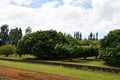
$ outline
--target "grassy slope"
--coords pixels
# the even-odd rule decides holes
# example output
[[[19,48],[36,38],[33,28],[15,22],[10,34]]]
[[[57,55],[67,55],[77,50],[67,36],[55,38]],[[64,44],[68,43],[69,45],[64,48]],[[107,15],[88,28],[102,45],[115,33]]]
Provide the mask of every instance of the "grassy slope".
[[[49,61],[45,60],[36,60],[38,61],[42,62],[40,61],[51,62],[59,63],[72,64],[83,65],[96,66],[110,68],[116,68],[120,69],[120,67],[116,67],[110,66],[104,64],[104,61],[93,61],[80,59],[73,59],[73,62],[67,62],[70,60],[65,61],[57,60],[52,61],[54,60],[47,60]],[[30,55],[24,56],[23,55],[21,59],[19,56],[11,55],[8,57],[7,57],[0,55],[0,58],[4,58],[13,59],[21,60],[29,58],[31,59],[35,59],[35,57],[33,56],[28,56]],[[94,59],[94,57],[90,58],[92,57],[88,58],[89,59]],[[74,62],[75,60],[76,62]],[[77,60],[78,61],[76,61],[76,60]]]
[[[82,80],[120,80],[120,74],[107,73],[98,71],[92,72],[94,71],[82,70],[78,70],[69,68],[65,68],[60,66],[54,66],[44,65],[32,64],[15,62],[5,61],[0,60],[0,66],[6,66],[16,68],[35,71],[46,73],[55,74],[64,76],[68,76],[81,79]]]
[[[94,66],[102,67],[111,68],[115,68],[120,69],[120,67],[116,67],[105,65],[103,61],[85,61],[73,62],[61,61],[46,61],[49,62],[61,63],[68,64],[74,64],[81,65]]]

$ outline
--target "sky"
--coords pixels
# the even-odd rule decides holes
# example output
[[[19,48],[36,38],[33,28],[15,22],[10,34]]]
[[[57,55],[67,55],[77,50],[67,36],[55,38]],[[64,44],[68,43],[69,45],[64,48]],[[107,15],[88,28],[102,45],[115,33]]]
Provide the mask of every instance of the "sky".
[[[4,24],[8,24],[10,29],[16,28],[17,27],[21,27],[25,32],[25,29],[29,26],[31,27],[33,32],[35,31],[42,30],[47,30],[51,29],[71,34],[72,36],[76,30],[77,31],[81,32],[84,38],[87,37],[90,33],[91,32],[95,33],[98,32],[99,34],[99,38],[102,38],[108,34],[110,30],[119,29],[120,27],[120,0],[0,0],[0,26],[2,26]]]

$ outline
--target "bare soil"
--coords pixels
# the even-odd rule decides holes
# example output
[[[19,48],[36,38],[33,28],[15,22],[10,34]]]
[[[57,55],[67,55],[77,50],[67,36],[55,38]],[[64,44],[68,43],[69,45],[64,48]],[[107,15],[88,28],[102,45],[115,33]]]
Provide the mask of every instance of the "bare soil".
[[[0,80],[79,80],[79,79],[68,77],[55,75],[51,74],[47,74],[38,72],[30,71],[19,69],[12,68],[6,67],[1,67],[0,65]]]

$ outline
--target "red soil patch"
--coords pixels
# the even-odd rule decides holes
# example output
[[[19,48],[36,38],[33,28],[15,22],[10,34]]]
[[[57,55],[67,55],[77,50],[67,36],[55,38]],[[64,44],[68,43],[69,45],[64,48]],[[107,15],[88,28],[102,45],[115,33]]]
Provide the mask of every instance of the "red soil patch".
[[[67,77],[50,74],[47,74],[38,72],[30,71],[19,69],[4,67],[0,67],[0,75],[5,76],[14,80],[79,80],[79,79]]]

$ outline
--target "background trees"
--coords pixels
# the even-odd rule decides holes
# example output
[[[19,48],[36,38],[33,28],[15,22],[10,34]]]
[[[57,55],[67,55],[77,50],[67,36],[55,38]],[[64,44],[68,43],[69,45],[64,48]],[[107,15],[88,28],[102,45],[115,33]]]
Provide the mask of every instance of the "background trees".
[[[6,45],[10,44],[15,45],[17,49],[16,51],[19,56],[22,57],[22,55],[26,55],[27,54],[35,56],[38,58],[43,59],[53,59],[70,58],[72,61],[72,58],[77,58],[84,57],[85,60],[88,57],[93,56],[97,57],[98,53],[98,46],[95,45],[98,45],[98,41],[94,39],[99,35],[95,34],[97,35],[91,33],[90,35],[91,39],[89,40],[82,40],[82,33],[78,32],[76,32],[74,33],[74,37],[69,34],[63,34],[62,32],[58,32],[54,30],[50,30],[40,31],[32,32],[32,29],[30,27],[26,28],[25,33],[26,33],[22,38],[22,29],[17,27],[9,30],[9,26],[5,24],[1,26],[0,37],[0,44],[2,45]],[[8,56],[7,54],[6,56]]]
[[[28,34],[32,32],[32,30],[30,26],[28,26],[25,31],[26,34]]]
[[[1,26],[0,29],[1,30],[0,33],[0,41],[1,45],[3,45],[7,43],[8,43],[8,36],[9,26],[6,24],[5,24]]]
[[[78,31],[74,33],[74,38],[80,40],[82,40],[82,33],[81,33]]]
[[[33,33],[27,34],[25,35],[19,43],[18,46],[18,52],[20,56],[24,54],[28,54],[36,56],[37,58],[44,59],[54,59],[67,58],[71,58],[69,59],[83,57],[86,59],[88,57],[93,56],[97,57],[98,55],[98,48],[96,47],[91,46],[93,45],[80,45],[80,44],[79,40],[74,38],[70,35],[63,35],[63,33],[52,30],[47,30],[45,31],[38,31]]]
[[[110,31],[108,35],[103,38],[100,43],[101,49],[101,56],[106,63],[110,65],[113,65],[120,66],[120,31],[118,28],[117,30],[111,31]]]
[[[13,55],[13,51],[11,50],[15,49],[10,45],[10,46],[7,44],[17,45],[15,46],[17,49],[17,53],[21,58],[22,56],[27,54],[35,56],[38,58],[45,59],[53,59],[68,58],[72,59],[73,58],[78,58],[82,57],[85,59],[88,57],[94,56],[97,58],[98,54],[99,56],[99,51],[101,52],[100,55],[100,56],[107,64],[111,65],[120,66],[120,31],[119,29],[112,31],[108,32],[110,33],[102,39],[101,38],[100,43],[99,45],[98,35],[98,31],[95,35],[91,32],[87,40],[82,40],[82,33],[78,32],[76,32],[74,33],[74,37],[69,34],[63,34],[62,32],[58,32],[54,30],[39,31],[32,33],[32,30],[29,26],[26,30],[26,34],[22,37],[22,30],[21,28],[17,28],[11,29],[9,31],[9,26],[6,24],[5,24],[0,27],[0,54],[8,56],[9,55],[12,53]],[[100,51],[99,49],[100,46]]]
[[[18,41],[22,38],[22,29],[21,28],[17,29],[19,28],[14,28],[16,29],[11,29],[9,33],[9,43],[12,44],[17,45]]]
[[[1,26],[0,29],[0,45],[11,44],[17,45],[18,41],[22,38],[22,29],[21,28],[17,28],[9,30],[9,26],[6,24],[5,24]]]
[[[88,40],[98,40],[98,32],[95,34],[93,34],[92,31],[88,37]]]

